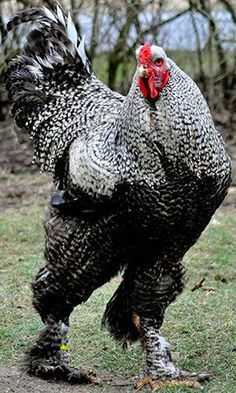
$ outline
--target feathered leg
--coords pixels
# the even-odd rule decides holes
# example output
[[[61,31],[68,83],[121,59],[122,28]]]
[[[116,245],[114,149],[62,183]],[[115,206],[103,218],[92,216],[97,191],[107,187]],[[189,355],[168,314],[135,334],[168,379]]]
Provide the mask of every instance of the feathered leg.
[[[33,346],[25,353],[25,362],[23,368],[29,375],[35,375],[44,379],[52,379],[66,381],[73,383],[91,383],[96,381],[95,375],[91,372],[87,372],[84,370],[76,368],[70,366],[70,356],[68,350],[67,337],[67,333],[69,329],[68,325],[61,321],[57,322],[53,321],[48,321],[45,328],[42,332]]]
[[[96,382],[95,375],[90,371],[84,370],[80,368],[75,368],[70,365],[70,357],[68,344],[69,316],[73,308],[65,298],[65,288],[60,286],[54,276],[44,267],[39,272],[32,286],[34,295],[33,300],[34,305],[41,316],[45,326],[44,330],[41,333],[33,346],[26,351],[23,368],[29,375],[35,375],[44,379],[52,379],[66,381],[73,383],[91,383]]]
[[[165,385],[185,385],[191,387],[201,387],[200,382],[208,379],[212,377],[212,373],[191,373],[181,369],[173,363],[168,342],[160,334],[160,328],[162,324],[166,307],[172,302],[183,289],[185,278],[185,270],[180,261],[174,264],[166,266],[159,270],[158,281],[153,280],[152,276],[149,276],[149,287],[146,287],[146,293],[143,302],[143,310],[139,309],[137,315],[139,315],[138,322],[136,317],[136,322],[140,330],[140,336],[141,342],[146,353],[147,375],[136,387],[141,388],[144,384],[148,384],[154,388],[159,388]],[[147,303],[144,309],[144,300],[150,298],[152,292],[154,308]],[[143,280],[148,277],[147,273],[143,274]],[[138,283],[135,287],[138,288]],[[143,284],[145,288],[145,282]]]
[[[200,381],[201,382],[211,379],[214,375],[211,373],[205,372],[199,373],[193,372],[193,373],[183,370],[172,362],[171,354],[168,342],[160,334],[158,324],[153,318],[145,318],[140,321],[141,340],[146,354],[147,376],[137,384],[137,389],[141,389],[144,385],[148,384],[153,388],[157,389],[166,386],[184,385],[190,387],[197,388],[201,387]]]
[[[158,260],[156,263],[129,265],[124,273],[123,280],[107,306],[103,319],[103,323],[107,326],[112,335],[123,342],[127,341],[136,341],[139,337],[146,355],[147,375],[144,379],[137,384],[138,389],[147,384],[153,387],[158,388],[164,385],[171,385],[180,384],[192,387],[200,387],[200,381],[208,379],[213,374],[205,373],[189,373],[181,369],[176,365],[172,361],[171,355],[168,342],[160,334],[160,329],[163,322],[165,310],[170,303],[174,301],[183,288],[186,279],[184,267],[180,260],[172,264]]]
[[[170,304],[183,289],[185,278],[185,269],[180,262],[175,265],[172,270],[172,275],[162,267],[159,261],[151,265],[145,264],[128,265],[124,273],[122,282],[107,305],[103,318],[103,323],[115,338],[122,341],[134,341],[140,338],[140,324],[141,318],[154,316],[160,329],[162,324],[166,307]]]
[[[47,262],[46,266],[40,270],[32,286],[33,292],[33,305],[40,315],[46,327],[38,338],[35,344],[27,351],[24,369],[30,374],[47,379],[63,380],[73,383],[95,382],[95,378],[93,373],[74,368],[70,364],[68,344],[69,317],[75,306],[87,300],[95,289],[107,282],[110,278],[116,274],[120,267],[111,236],[116,227],[112,225],[111,230],[107,224],[107,217],[92,218],[89,222],[81,218],[59,213],[55,210],[50,208],[45,221],[46,236],[45,257]],[[107,231],[103,230],[103,222]]]
[[[178,367],[174,366],[171,360],[171,354],[169,349],[169,345],[165,339],[165,338],[160,336],[158,324],[160,324],[151,318],[142,318],[140,321],[141,340],[146,353],[147,371],[152,380],[155,380],[164,378],[175,378],[179,377],[180,371]]]

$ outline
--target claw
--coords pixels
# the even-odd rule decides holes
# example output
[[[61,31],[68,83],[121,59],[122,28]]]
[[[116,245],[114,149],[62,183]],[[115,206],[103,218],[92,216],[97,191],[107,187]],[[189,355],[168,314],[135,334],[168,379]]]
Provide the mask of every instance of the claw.
[[[100,380],[97,376],[95,372],[91,369],[86,369],[82,367],[81,368],[81,372],[85,377],[86,379],[87,377],[87,383],[94,384],[98,384],[96,385],[100,384]]]
[[[137,382],[137,384],[135,386],[136,391],[140,391],[144,386],[149,385],[153,382],[150,376],[146,375],[148,376],[145,376],[144,378]]]

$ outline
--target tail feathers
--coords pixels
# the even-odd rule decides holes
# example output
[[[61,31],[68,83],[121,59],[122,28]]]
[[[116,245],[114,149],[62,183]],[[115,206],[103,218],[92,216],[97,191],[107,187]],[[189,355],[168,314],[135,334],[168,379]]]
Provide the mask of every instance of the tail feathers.
[[[79,128],[72,124],[75,112],[74,105],[74,96],[77,91],[77,98],[84,95],[84,86],[92,75],[91,67],[84,48],[84,40],[80,38],[69,13],[61,6],[57,5],[54,11],[44,7],[28,9],[17,14],[6,26],[9,31],[23,23],[34,22],[38,25],[27,35],[25,44],[20,55],[8,64],[4,79],[12,106],[12,111],[18,126],[28,131],[34,143],[34,158],[39,159],[41,170],[55,173],[55,168],[58,160],[63,158],[67,148],[73,139],[78,136]]]
[[[79,37],[69,12],[68,14],[61,5],[57,5],[55,12],[45,7],[37,9],[37,8],[28,9],[19,13],[11,20],[7,23],[7,30],[10,31],[22,23],[35,22],[39,25],[39,29],[34,30],[28,35],[26,44],[23,50],[22,54],[26,56],[29,63],[25,62],[27,69],[37,77],[42,77],[47,69],[49,71],[59,64],[72,63],[76,64],[79,63],[85,72],[89,74],[91,73],[91,68],[90,63],[86,55],[84,44],[84,40]]]
[[[129,303],[129,298],[126,292],[123,284],[121,283],[120,285],[107,305],[106,309],[103,316],[102,323],[102,327],[106,327],[110,333],[115,339],[124,343],[128,342],[136,341],[140,337],[140,333],[138,329],[133,320],[134,313],[130,304]]]
[[[6,87],[9,93],[9,98],[15,105],[13,111],[14,115],[17,111],[18,104],[23,101],[24,103],[29,105],[37,103],[43,103],[49,99],[42,90],[37,89],[35,85],[35,75],[41,78],[42,74],[38,68],[37,63],[31,58],[22,55],[18,60],[16,64],[10,64],[5,78]],[[24,67],[24,64],[27,64],[27,67]]]

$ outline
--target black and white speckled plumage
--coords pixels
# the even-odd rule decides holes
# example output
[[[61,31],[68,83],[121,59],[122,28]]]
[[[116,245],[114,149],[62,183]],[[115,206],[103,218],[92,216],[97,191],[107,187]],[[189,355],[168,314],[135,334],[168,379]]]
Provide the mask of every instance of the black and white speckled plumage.
[[[206,102],[195,83],[169,59],[170,76],[168,83],[155,101],[144,99],[138,85],[136,71],[128,96],[124,97],[111,91],[94,76],[80,39],[77,35],[72,21],[65,11],[59,7],[55,12],[44,9],[26,10],[14,18],[7,26],[11,29],[22,22],[37,21],[39,27],[30,33],[21,55],[9,65],[6,77],[6,84],[13,107],[16,122],[30,133],[41,168],[54,174],[55,188],[52,200],[59,200],[58,206],[49,204],[45,220],[46,239],[45,250],[46,266],[40,270],[32,286],[34,295],[33,303],[46,325],[45,331],[28,353],[27,368],[29,372],[44,377],[83,380],[80,371],[72,373],[60,351],[61,333],[58,333],[58,349],[52,349],[47,341],[55,331],[61,332],[61,326],[69,325],[69,316],[75,306],[87,300],[94,290],[108,281],[120,271],[124,271],[121,284],[108,304],[102,320],[114,337],[124,342],[140,339],[146,349],[148,372],[152,379],[165,378],[178,378],[183,374],[172,364],[167,345],[159,333],[166,308],[184,288],[185,271],[182,261],[185,254],[196,241],[225,196],[230,183],[230,162],[221,137],[215,128]],[[134,323],[134,315],[138,316],[139,323]],[[158,47],[153,46],[153,52],[158,51]]]

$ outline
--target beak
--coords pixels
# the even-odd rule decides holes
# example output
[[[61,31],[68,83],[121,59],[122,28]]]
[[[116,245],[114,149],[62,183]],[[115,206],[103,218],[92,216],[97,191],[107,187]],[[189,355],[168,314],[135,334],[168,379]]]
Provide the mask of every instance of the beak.
[[[148,71],[145,67],[141,65],[141,66],[138,67],[138,76],[143,78],[147,78],[148,76]]]

